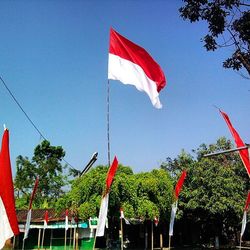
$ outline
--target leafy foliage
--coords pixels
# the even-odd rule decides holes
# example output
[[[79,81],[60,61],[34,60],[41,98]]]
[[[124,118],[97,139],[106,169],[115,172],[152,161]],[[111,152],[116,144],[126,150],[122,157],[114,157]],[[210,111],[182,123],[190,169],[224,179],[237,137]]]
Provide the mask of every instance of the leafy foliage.
[[[187,19],[191,22],[206,21],[208,25],[208,34],[203,37],[204,47],[209,51],[213,51],[219,48],[226,47],[230,47],[234,48],[232,55],[224,61],[223,66],[226,68],[231,68],[237,71],[244,68],[250,76],[250,14],[249,8],[250,4],[246,4],[243,0],[184,0],[185,5],[180,8],[181,17],[185,20]]]
[[[60,146],[51,146],[49,141],[45,140],[34,149],[34,155],[30,161],[27,157],[18,156],[16,162],[17,167],[17,171],[15,179],[15,189],[17,193],[17,208],[23,208],[28,206],[30,197],[35,181],[35,180],[39,175],[39,183],[37,192],[34,201],[34,205],[38,207],[45,207],[52,206],[55,201],[59,197],[64,193],[62,188],[66,183],[66,177],[63,172],[63,171],[66,166],[62,166],[61,161],[65,154],[64,149]]]

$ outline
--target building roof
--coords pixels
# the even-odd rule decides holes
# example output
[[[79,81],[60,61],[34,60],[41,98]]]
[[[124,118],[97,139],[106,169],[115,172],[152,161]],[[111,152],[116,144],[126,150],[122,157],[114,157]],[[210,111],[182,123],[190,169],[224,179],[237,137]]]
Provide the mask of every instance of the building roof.
[[[59,213],[56,212],[55,209],[32,209],[31,218],[31,222],[36,223],[43,223],[46,210],[48,211],[48,218],[49,222],[54,222],[65,221],[65,213],[66,211]],[[26,209],[20,209],[16,211],[17,215],[18,223],[26,223],[27,216],[28,210]],[[71,220],[73,215],[72,211],[69,211],[68,215],[68,219]]]

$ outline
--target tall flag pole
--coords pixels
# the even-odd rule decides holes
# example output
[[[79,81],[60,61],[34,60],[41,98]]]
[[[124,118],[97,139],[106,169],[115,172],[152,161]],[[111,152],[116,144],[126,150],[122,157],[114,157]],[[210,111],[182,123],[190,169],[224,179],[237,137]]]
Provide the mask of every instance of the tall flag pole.
[[[124,84],[134,85],[139,91],[146,92],[155,108],[162,108],[162,106],[159,97],[159,92],[165,87],[166,83],[165,76],[161,68],[157,63],[145,49],[132,42],[111,28],[110,31],[110,44],[109,49],[108,72],[108,79],[118,80]]]
[[[177,210],[177,203],[179,195],[183,185],[185,179],[187,174],[186,170],[183,170],[183,171],[175,187],[174,198],[175,201],[174,202],[172,205],[171,215],[169,229],[169,250],[171,246],[171,236],[173,236],[173,234],[174,222]]]
[[[224,112],[220,110],[219,110],[224,119],[225,120],[232,135],[238,148],[246,146],[246,145],[243,141],[238,133],[233,126],[227,114]],[[243,149],[239,150],[239,154],[243,163],[244,166],[247,172],[249,177],[250,177],[250,161],[249,152],[247,148],[245,149]]]
[[[24,237],[23,240],[23,244],[22,249],[24,249],[25,240],[28,238],[28,234],[29,232],[31,219],[32,211],[32,205],[35,194],[39,183],[39,177],[37,177],[35,181],[35,182],[32,193],[30,199],[29,205],[29,209],[27,215],[25,227]]]
[[[44,216],[44,220],[43,233],[42,238],[41,247],[43,250],[44,241],[45,233],[46,228],[47,230],[48,224],[49,215],[48,217],[48,211],[47,209]]]
[[[108,171],[106,179],[106,184],[104,192],[102,197],[100,209],[99,214],[98,223],[96,231],[95,240],[97,236],[98,237],[104,236],[104,232],[106,221],[108,209],[109,195],[112,183],[116,172],[118,167],[118,161],[115,155],[113,162]],[[95,242],[93,247],[94,249],[95,247]]]
[[[19,235],[19,230],[15,208],[14,189],[13,185],[11,165],[10,159],[9,146],[9,131],[5,128],[2,140],[2,146],[0,156],[0,214],[0,250],[4,247],[6,241],[15,235]]]
[[[243,215],[242,224],[240,236],[240,250],[241,248],[242,238],[245,231],[246,226],[247,222],[247,212],[249,208],[250,200],[250,191],[248,191],[247,199],[246,199]]]
[[[65,214],[65,240],[64,249],[66,250],[67,238],[68,223],[68,209],[66,209]]]

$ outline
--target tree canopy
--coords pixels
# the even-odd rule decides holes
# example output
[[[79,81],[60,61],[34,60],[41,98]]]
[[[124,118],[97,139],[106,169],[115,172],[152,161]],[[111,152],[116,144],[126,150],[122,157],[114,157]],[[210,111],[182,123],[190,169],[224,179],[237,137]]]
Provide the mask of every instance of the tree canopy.
[[[110,193],[109,214],[119,217],[119,212],[121,207],[123,208],[125,216],[129,218],[152,219],[156,216],[164,218],[169,215],[170,207],[172,200],[173,185],[169,174],[163,170],[154,170],[150,172],[134,174],[131,168],[119,164],[118,170],[115,176]],[[64,209],[68,207],[78,212],[79,216],[83,219],[98,216],[101,198],[102,193],[104,189],[105,181],[108,168],[107,166],[98,166],[83,176],[78,178],[73,182],[71,191],[59,200],[57,204],[57,209]]]
[[[208,25],[208,33],[203,37],[204,47],[209,51],[213,51],[219,48],[229,47],[233,49],[232,55],[223,62],[223,66],[238,71],[243,68],[245,69],[249,79],[250,75],[250,9],[249,11],[250,5],[248,1],[240,0],[184,0],[184,6],[180,8],[181,17],[185,20],[189,20],[191,22],[206,21]]]
[[[64,149],[60,146],[52,146],[49,141],[43,140],[39,145],[35,147],[33,156],[31,160],[28,159],[28,157],[18,156],[16,161],[17,169],[15,180],[15,188],[17,195],[16,207],[20,208],[27,207],[29,203],[30,195],[32,191],[36,178],[39,177],[39,181],[38,190],[35,197],[34,205],[38,207],[45,207],[52,206],[58,197],[59,197],[64,193],[62,187],[67,183],[66,181],[67,177],[63,171],[67,167],[62,165],[61,161],[65,155]]]
[[[189,219],[193,225],[197,225],[203,238],[217,235],[226,238],[235,237],[237,230],[239,230],[239,226],[249,185],[249,180],[245,169],[237,153],[233,153],[220,155],[211,158],[203,157],[205,154],[232,148],[232,142],[223,138],[219,138],[215,144],[208,145],[202,144],[198,149],[193,151],[194,156],[188,154],[183,151],[175,160],[169,159],[162,165],[162,168],[168,171],[180,172],[184,167],[188,172],[179,201],[179,205],[178,216],[181,221]]]

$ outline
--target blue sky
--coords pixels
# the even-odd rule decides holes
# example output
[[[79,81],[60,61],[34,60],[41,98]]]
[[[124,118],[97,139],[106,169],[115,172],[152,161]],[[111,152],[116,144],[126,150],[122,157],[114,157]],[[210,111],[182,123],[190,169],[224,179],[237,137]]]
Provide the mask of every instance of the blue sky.
[[[221,136],[231,137],[224,121],[213,105],[216,105],[226,111],[245,142],[250,142],[249,126],[250,122],[249,110],[250,102],[250,81],[244,79],[236,73],[222,68],[222,60],[230,54],[231,49],[208,53],[202,46],[201,40],[207,29],[205,23],[190,24],[179,17],[178,9],[183,5],[181,1],[140,0],[136,1],[96,1],[9,1],[0,1],[0,29],[1,33],[0,60],[0,74],[22,106],[52,145],[62,145],[66,152],[66,161],[81,170],[95,151],[99,153],[97,164],[107,164],[107,152],[106,97],[109,30],[111,26],[120,33],[147,50],[161,66],[167,78],[167,87],[159,94],[164,109],[158,110],[154,108],[146,94],[138,91],[132,86],[126,86],[117,81],[111,81],[110,106],[110,123],[111,157],[116,155],[121,163],[131,166],[135,172],[146,171],[156,168],[168,157],[176,157],[183,148],[188,152],[204,143],[213,143]],[[32,157],[35,146],[40,142],[40,136],[13,101],[4,87],[0,84],[0,124],[6,124],[10,131],[10,144],[12,167],[15,173],[15,160],[18,155]]]

